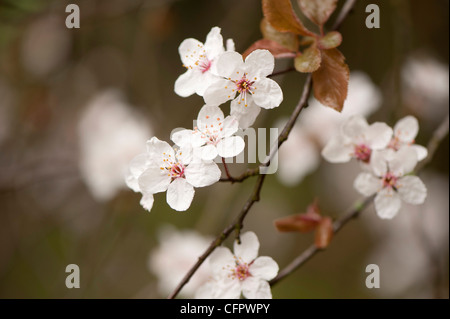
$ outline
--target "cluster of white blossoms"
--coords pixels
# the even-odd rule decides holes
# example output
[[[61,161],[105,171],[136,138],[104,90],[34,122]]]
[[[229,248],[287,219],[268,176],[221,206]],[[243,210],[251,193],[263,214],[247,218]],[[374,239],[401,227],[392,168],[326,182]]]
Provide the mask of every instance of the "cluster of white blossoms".
[[[147,151],[137,156],[131,161],[126,177],[126,183],[133,191],[142,193],[141,205],[147,210],[151,210],[154,200],[154,194],[167,191],[166,198],[170,207],[178,211],[185,211],[190,207],[194,194],[194,188],[209,186],[220,180],[221,172],[214,160],[218,157],[227,158],[239,155],[245,149],[245,143],[242,137],[234,135],[240,129],[245,129],[253,124],[261,108],[270,109],[279,106],[284,97],[278,83],[266,77],[273,73],[274,65],[274,57],[268,50],[255,50],[244,59],[240,54],[234,51],[234,41],[227,40],[227,51],[224,47],[220,28],[214,26],[209,33],[204,44],[195,39],[185,39],[178,48],[183,65],[188,70],[176,80],[174,90],[179,96],[186,97],[195,93],[204,97],[205,104],[199,112],[193,129],[180,130],[171,135],[175,148],[153,136],[147,143]],[[231,99],[231,114],[225,117],[219,105]]]
[[[415,144],[415,138],[418,133],[419,127],[417,119],[412,116],[407,116],[398,121],[393,129],[384,123],[378,122],[369,125],[362,116],[353,116],[343,123],[337,135],[332,138],[324,148],[322,152],[323,157],[330,162],[335,163],[349,162],[352,158],[361,162],[364,172],[360,173],[354,182],[354,186],[357,191],[366,196],[371,196],[375,194],[375,208],[379,217],[385,219],[391,219],[397,214],[401,207],[402,200],[410,204],[416,205],[424,203],[427,193],[426,187],[417,176],[410,175],[419,161],[423,160],[427,155],[427,148]]]

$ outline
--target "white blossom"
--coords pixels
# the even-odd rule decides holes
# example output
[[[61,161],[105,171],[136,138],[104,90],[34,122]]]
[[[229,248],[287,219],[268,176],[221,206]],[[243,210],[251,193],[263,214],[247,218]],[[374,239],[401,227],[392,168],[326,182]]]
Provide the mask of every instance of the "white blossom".
[[[376,211],[379,217],[385,219],[391,219],[397,214],[401,207],[402,200],[410,204],[417,205],[424,203],[427,193],[427,189],[418,176],[406,175],[413,171],[417,163],[417,153],[412,148],[404,147],[390,156],[386,156],[386,152],[373,152],[370,165],[372,172],[364,172],[359,174],[354,183],[355,189],[365,196],[370,196],[377,193],[374,201]]]
[[[222,78],[212,85],[205,91],[204,100],[207,105],[219,105],[229,100],[233,100],[231,103],[231,115],[235,116],[239,121],[240,127],[245,129],[252,125],[260,111],[260,108],[271,109],[280,105],[283,99],[283,94],[281,89],[277,83],[266,77],[273,72],[274,66],[274,57],[268,50],[255,50],[247,56],[244,63],[242,56],[236,52],[226,52],[220,56],[217,62],[217,72]]]
[[[233,157],[241,153],[245,147],[245,143],[242,137],[238,136],[233,136],[238,130],[238,122],[232,115],[225,118],[223,113],[219,107],[205,105],[199,112],[197,120],[197,126],[192,130],[183,130],[176,132],[172,135],[172,139],[178,146],[182,147],[189,146],[194,148],[194,152],[198,150],[202,159],[207,160],[213,160],[218,155],[224,158]]]
[[[276,262],[271,257],[263,256],[258,258],[259,242],[255,233],[251,232],[247,232],[241,235],[241,245],[236,241],[234,244],[234,255],[228,248],[222,247],[217,248],[210,256],[209,264],[211,268],[212,275],[212,279],[200,288],[196,294],[196,298],[209,299],[239,299],[242,293],[245,298],[250,299],[268,299],[272,298],[269,281],[277,275],[279,268]]]

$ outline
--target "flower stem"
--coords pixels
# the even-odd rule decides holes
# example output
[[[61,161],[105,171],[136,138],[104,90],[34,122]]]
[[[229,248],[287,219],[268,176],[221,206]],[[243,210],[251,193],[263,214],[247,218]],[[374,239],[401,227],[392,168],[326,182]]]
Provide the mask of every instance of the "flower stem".
[[[227,175],[228,181],[231,181],[233,184],[235,181],[235,180],[231,175],[229,172],[228,167],[226,163],[225,158],[222,157],[222,163],[223,163],[226,175]]]

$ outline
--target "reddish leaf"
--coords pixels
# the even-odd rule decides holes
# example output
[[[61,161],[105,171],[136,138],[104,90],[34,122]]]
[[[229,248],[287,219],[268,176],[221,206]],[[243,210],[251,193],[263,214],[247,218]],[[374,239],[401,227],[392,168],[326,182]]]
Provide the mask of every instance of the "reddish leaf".
[[[320,222],[318,225],[315,235],[315,244],[317,248],[323,249],[327,247],[331,241],[334,232],[333,227],[332,219],[329,217],[324,217]]]
[[[317,25],[323,26],[328,19],[336,8],[337,0],[297,0],[300,8],[305,15],[313,22]]]
[[[338,111],[342,111],[343,105],[347,95],[349,76],[349,69],[341,52],[338,49],[322,50],[322,60],[321,67],[316,71],[312,73],[314,94],[315,98],[321,103]]]
[[[249,54],[255,50],[260,49],[264,49],[268,50],[272,53],[275,58],[292,57],[296,55],[287,48],[274,41],[267,39],[261,39],[252,44],[243,54],[243,58],[245,59]]]
[[[313,35],[313,33],[306,28],[298,18],[294,12],[290,0],[262,0],[262,4],[263,12],[265,17],[272,26],[279,31],[284,32],[290,32],[306,36]]]
[[[325,37],[320,38],[317,43],[319,48],[322,49],[330,49],[338,47],[342,42],[342,35],[337,31],[332,31],[328,33],[324,36]]]
[[[316,219],[311,216],[306,216],[306,214],[298,215],[293,215],[279,219],[275,220],[274,224],[278,231],[283,232],[291,232],[295,231],[304,232],[309,232],[314,230],[318,225],[321,218]]]
[[[281,32],[277,30],[268,22],[266,18],[262,18],[260,25],[260,29],[262,33],[264,38],[274,41],[289,49],[294,52],[298,51],[299,42],[298,37],[296,34],[289,32]]]
[[[302,54],[297,56],[294,61],[294,65],[297,71],[305,73],[311,73],[315,71],[320,67],[321,63],[321,53],[314,43],[309,48],[305,49]]]

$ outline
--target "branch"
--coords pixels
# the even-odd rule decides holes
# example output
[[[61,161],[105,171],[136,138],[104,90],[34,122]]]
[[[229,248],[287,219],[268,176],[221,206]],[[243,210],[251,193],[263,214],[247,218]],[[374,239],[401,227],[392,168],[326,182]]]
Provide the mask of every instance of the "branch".
[[[421,162],[421,163],[415,171],[417,173],[425,167],[429,163],[430,163],[435,153],[443,139],[448,135],[449,129],[449,117],[447,116],[437,129],[434,132],[427,146],[428,154],[427,158]],[[312,244],[301,254],[282,270],[279,273],[274,279],[270,281],[270,285],[274,285],[297,269],[305,263],[321,250]],[[343,217],[335,221],[333,225],[333,229],[335,234],[340,230],[351,220],[359,215],[373,200],[374,196],[366,198],[361,204],[356,203],[353,209]]]

